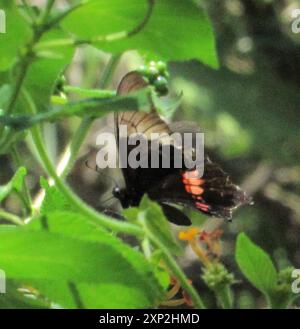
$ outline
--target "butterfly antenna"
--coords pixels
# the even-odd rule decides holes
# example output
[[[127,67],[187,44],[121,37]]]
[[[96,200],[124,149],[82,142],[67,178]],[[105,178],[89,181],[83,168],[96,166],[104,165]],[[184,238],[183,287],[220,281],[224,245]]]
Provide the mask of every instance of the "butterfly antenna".
[[[112,177],[106,174],[104,174],[100,169],[99,171],[99,167],[96,165],[94,168],[89,165],[88,160],[86,160],[85,163],[86,166],[90,169],[95,171],[101,175],[105,177],[111,179],[109,180],[113,181],[115,186],[118,187],[119,185],[117,181]]]

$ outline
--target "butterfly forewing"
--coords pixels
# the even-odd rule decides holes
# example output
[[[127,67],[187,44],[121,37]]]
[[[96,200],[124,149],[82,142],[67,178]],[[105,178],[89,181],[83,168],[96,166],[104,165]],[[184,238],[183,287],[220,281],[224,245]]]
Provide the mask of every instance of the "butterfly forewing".
[[[147,155],[151,152],[151,142],[152,134],[159,134],[152,140],[158,142],[158,152],[162,152],[162,145],[166,145],[169,141],[168,137],[170,136],[171,131],[166,123],[159,116],[154,107],[152,107],[152,111],[150,113],[146,113],[137,111],[115,113],[115,121],[117,144],[119,146],[119,141],[126,139],[126,144],[128,141],[128,137],[132,138],[136,135],[142,134],[146,141],[148,147],[141,154],[141,156],[147,156],[149,161],[148,168],[132,168],[128,166],[122,169],[125,180],[128,197],[129,198],[128,203],[132,205],[138,205],[141,198],[147,191],[150,188],[158,184],[164,177],[170,173],[169,169],[151,168],[151,157]],[[124,95],[138,90],[144,88],[148,85],[139,73],[135,72],[130,72],[122,79],[117,91],[118,95]],[[127,145],[128,155],[135,146]],[[160,160],[162,160],[162,156],[160,156]]]
[[[115,116],[115,124],[120,133],[119,127],[123,125],[127,127],[127,133],[129,137],[132,134],[144,134],[146,138],[150,140],[151,134],[154,133],[163,133],[170,134],[171,132],[168,126],[160,117],[156,111],[153,106],[151,113],[147,113],[136,111],[116,113]],[[138,72],[131,72],[126,75],[122,79],[118,88],[117,93],[119,95],[125,95],[144,88],[148,86],[147,82],[143,78]],[[124,137],[121,134],[120,138]]]

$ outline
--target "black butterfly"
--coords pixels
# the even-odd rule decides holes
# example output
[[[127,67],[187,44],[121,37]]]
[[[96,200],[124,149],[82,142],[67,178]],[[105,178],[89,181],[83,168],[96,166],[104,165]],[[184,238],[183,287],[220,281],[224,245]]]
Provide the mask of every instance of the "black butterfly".
[[[191,225],[190,219],[175,205],[184,205],[189,206],[208,215],[224,218],[230,220],[232,216],[232,211],[239,206],[250,201],[246,195],[237,185],[233,184],[229,177],[218,165],[214,163],[206,156],[204,160],[204,174],[200,179],[196,167],[192,169],[186,169],[183,164],[182,168],[164,168],[160,166],[157,168],[122,168],[125,181],[125,188],[114,187],[113,194],[120,202],[123,208],[127,208],[133,206],[138,206],[144,194],[148,194],[151,199],[157,201],[161,206],[166,217],[172,222],[178,225]],[[135,112],[127,112],[115,113],[116,138],[118,143],[120,136],[119,125],[126,125],[128,130],[128,136],[132,133],[142,133],[148,137],[152,133],[161,133],[170,134],[176,131],[180,133],[191,132],[195,132],[195,128],[193,124],[181,123],[181,122],[169,125],[161,119],[153,106],[151,113]],[[131,72],[124,76],[120,83],[117,91],[118,95],[124,95],[142,88],[145,88],[148,84],[138,72]],[[160,141],[158,150],[160,159],[163,157],[164,142]],[[176,149],[172,144],[173,151],[184,151]],[[149,147],[144,151],[149,153]]]

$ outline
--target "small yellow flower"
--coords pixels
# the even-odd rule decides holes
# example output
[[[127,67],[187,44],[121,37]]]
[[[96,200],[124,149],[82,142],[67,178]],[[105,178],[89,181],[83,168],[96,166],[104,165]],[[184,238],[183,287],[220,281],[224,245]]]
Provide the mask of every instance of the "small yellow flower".
[[[185,231],[180,231],[178,236],[180,240],[186,241],[190,241],[194,239],[195,237],[201,233],[200,229],[193,227]]]

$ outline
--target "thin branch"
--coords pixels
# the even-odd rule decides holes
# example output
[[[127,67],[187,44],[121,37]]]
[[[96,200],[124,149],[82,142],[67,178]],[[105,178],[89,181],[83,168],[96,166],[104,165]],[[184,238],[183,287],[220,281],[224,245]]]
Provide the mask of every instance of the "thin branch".
[[[1,218],[10,222],[17,225],[24,225],[24,223],[21,218],[13,214],[7,212],[1,209],[0,210],[0,218]]]

